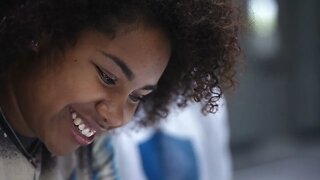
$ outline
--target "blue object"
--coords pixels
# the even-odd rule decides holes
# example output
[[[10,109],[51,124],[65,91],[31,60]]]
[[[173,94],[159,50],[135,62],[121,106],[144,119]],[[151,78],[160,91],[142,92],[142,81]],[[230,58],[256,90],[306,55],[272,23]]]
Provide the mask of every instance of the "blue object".
[[[197,162],[192,144],[190,140],[186,139],[179,138],[172,136],[166,134],[160,130],[154,133],[149,139],[139,145],[139,149],[142,161],[143,166],[146,176],[148,180],[195,180],[199,179],[199,175]]]

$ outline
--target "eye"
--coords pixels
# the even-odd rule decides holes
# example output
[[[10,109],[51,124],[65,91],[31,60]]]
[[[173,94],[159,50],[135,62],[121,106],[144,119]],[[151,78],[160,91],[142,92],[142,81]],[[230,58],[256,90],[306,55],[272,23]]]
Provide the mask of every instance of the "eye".
[[[111,77],[111,75],[109,75],[102,70],[102,69],[95,65],[96,68],[102,81],[107,85],[115,85],[116,83],[116,79],[115,77]]]
[[[142,101],[143,103],[144,99],[144,96],[139,96],[134,94],[130,94],[129,97],[130,98],[132,102],[137,103]]]

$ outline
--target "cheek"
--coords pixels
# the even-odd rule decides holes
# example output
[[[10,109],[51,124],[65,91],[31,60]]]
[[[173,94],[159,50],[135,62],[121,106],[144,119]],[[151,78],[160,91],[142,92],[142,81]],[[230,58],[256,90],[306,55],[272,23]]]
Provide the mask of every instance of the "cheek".
[[[46,71],[40,75],[32,77],[28,80],[21,86],[18,89],[20,95],[19,100],[20,100],[19,105],[21,105],[23,113],[30,119],[47,119],[52,116],[58,113],[64,108],[69,105],[75,103],[85,103],[95,101],[102,98],[104,94],[103,93],[100,82],[98,80],[96,75],[89,68],[85,68],[76,63],[72,68],[66,65],[62,66],[60,70],[54,72]]]
[[[61,70],[59,74],[54,80],[55,84],[53,85],[56,90],[56,96],[66,102],[63,103],[74,103],[89,102],[97,100],[103,98],[103,89],[97,75],[97,73],[93,67],[87,62],[69,62],[62,72]]]

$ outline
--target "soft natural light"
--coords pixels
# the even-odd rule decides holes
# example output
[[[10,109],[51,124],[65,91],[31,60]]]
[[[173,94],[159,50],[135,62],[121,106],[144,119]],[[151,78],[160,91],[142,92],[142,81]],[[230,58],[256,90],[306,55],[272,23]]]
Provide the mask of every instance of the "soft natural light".
[[[273,33],[275,30],[277,22],[278,14],[278,5],[276,1],[277,0],[249,0],[248,3],[249,17],[253,24],[255,32],[259,35],[263,36],[267,36]]]

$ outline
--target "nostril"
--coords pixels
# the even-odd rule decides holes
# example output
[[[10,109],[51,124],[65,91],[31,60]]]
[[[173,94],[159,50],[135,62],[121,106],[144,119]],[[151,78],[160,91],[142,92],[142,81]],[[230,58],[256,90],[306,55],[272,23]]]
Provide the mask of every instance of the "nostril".
[[[105,123],[108,127],[109,125],[108,120],[105,118],[103,118],[104,125]]]
[[[104,102],[101,102],[96,105],[97,112],[99,113],[100,117],[101,124],[107,128],[108,129],[110,129],[121,126],[123,123],[123,107],[121,106],[114,106],[116,105],[111,106],[109,103],[109,105]]]

